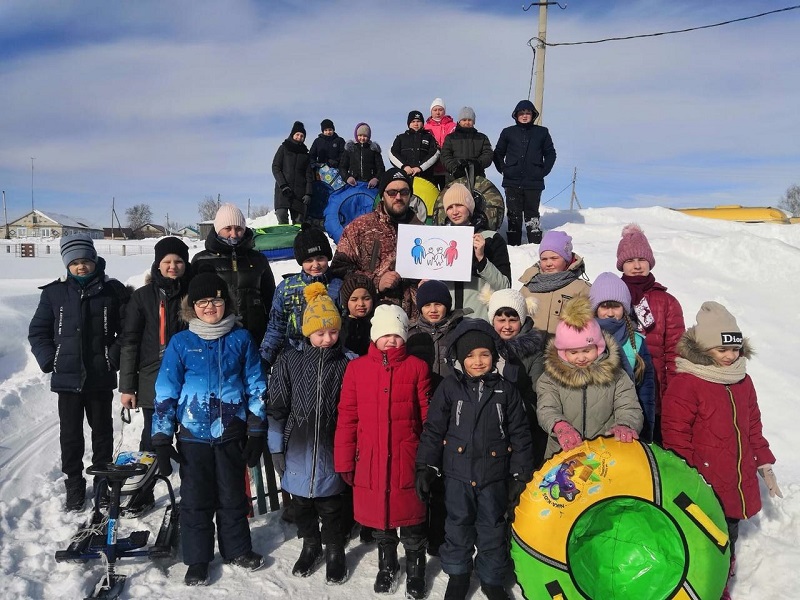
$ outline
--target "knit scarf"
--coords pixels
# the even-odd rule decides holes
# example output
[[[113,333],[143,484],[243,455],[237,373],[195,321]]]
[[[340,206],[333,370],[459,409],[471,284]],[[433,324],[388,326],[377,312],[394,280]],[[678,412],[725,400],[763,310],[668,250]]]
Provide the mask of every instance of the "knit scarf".
[[[230,332],[237,323],[237,314],[230,314],[214,324],[207,323],[198,318],[192,319],[189,323],[189,330],[198,335],[201,339],[208,340],[215,340],[220,338]]]
[[[746,377],[746,358],[741,356],[733,363],[729,367],[725,367],[714,365],[700,365],[681,357],[676,358],[676,371],[688,373],[696,376],[706,381],[726,385],[737,383]]]
[[[645,292],[651,289],[656,282],[652,273],[650,273],[646,276],[632,276],[622,275],[621,279],[625,282],[631,294],[632,304],[634,306],[638,305],[643,297]]]
[[[526,286],[531,293],[547,293],[555,291],[565,287],[580,277],[578,270],[567,270],[562,272],[550,273],[537,273]]]
[[[624,346],[629,339],[626,321],[613,318],[596,318],[597,323],[600,325],[601,330],[610,334],[611,334],[620,347]]]

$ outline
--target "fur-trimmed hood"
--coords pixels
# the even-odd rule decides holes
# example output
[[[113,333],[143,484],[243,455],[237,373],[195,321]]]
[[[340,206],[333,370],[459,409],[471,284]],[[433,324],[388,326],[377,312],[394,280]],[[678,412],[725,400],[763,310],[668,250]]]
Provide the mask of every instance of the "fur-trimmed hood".
[[[506,348],[512,353],[521,358],[544,352],[547,341],[547,337],[545,333],[533,327],[533,322],[531,318],[527,317],[524,322],[519,334],[515,337],[509,340],[505,341]]]
[[[371,140],[365,144],[361,144],[354,140],[349,140],[345,145],[345,151],[352,152],[356,146],[369,147],[370,150],[379,154],[382,152],[380,147],[378,143],[371,141]]]
[[[580,388],[591,385],[604,386],[613,385],[621,368],[618,345],[611,335],[603,332],[606,345],[606,349],[592,364],[585,368],[577,368],[563,360],[559,356],[552,339],[548,344],[545,353],[545,372],[559,384],[569,388]]]
[[[691,327],[682,335],[677,345],[677,352],[679,356],[695,364],[705,366],[712,366],[715,364],[712,358],[701,348],[696,339],[695,331],[695,327]],[[755,353],[750,343],[748,338],[744,337],[741,355],[746,359],[750,359]]]

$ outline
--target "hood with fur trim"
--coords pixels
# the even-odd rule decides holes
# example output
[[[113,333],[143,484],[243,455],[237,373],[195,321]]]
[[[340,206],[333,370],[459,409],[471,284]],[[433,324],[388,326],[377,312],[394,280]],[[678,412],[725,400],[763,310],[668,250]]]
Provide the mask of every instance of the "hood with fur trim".
[[[695,327],[691,327],[682,335],[677,345],[677,352],[679,356],[694,364],[705,366],[712,366],[715,364],[713,360],[696,340],[695,331]],[[741,355],[746,359],[750,359],[755,353],[746,336],[743,340],[742,351]]]
[[[585,368],[577,368],[558,357],[558,352],[552,340],[548,344],[545,353],[545,372],[559,384],[569,388],[580,388],[591,385],[605,386],[613,385],[621,368],[618,345],[611,335],[603,333],[606,344],[606,348],[591,365]]]

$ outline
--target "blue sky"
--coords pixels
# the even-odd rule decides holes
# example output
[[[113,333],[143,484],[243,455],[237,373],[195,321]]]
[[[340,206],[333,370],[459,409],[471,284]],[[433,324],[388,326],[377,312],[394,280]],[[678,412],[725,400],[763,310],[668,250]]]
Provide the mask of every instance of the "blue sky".
[[[31,206],[31,157],[35,157],[33,195],[36,208],[82,217],[106,226],[113,196],[120,216],[132,204],[149,203],[158,223],[166,217],[184,224],[197,221],[197,203],[210,194],[241,205],[272,205],[271,159],[295,120],[303,120],[312,142],[324,117],[333,119],[341,136],[349,139],[356,122],[369,121],[376,141],[387,151],[412,108],[427,114],[432,98],[444,97],[450,115],[469,104],[478,113],[476,126],[495,142],[518,100],[528,97],[532,56],[527,40],[536,34],[538,9],[522,12],[523,0],[407,2],[352,0],[306,1],[136,1],[5,0],[0,5],[0,188],[5,189],[10,220],[24,214]],[[551,131],[559,157],[542,199],[547,200],[569,185],[574,167],[578,169],[577,193],[583,206],[698,206],[733,203],[773,206],[791,183],[800,183],[800,75],[800,45],[796,40],[800,9],[733,25],[685,34],[593,45],[552,47],[547,50],[544,123]],[[549,9],[548,42],[580,41],[693,27],[789,6],[789,1],[616,1],[573,0],[566,10]],[[568,207],[569,188],[549,202],[551,207]],[[499,184],[500,178],[492,168],[488,175]]]

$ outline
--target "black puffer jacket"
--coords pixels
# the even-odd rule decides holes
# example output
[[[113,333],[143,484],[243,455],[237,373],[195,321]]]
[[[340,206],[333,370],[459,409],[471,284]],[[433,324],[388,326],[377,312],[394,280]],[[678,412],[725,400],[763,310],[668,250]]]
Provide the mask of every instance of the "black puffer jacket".
[[[396,137],[390,151],[390,161],[396,168],[411,167],[418,167],[422,169],[421,176],[425,178],[432,176],[434,167],[439,159],[439,149],[435,138],[430,131],[423,129],[416,131],[409,129]]]
[[[424,333],[432,337],[434,353],[432,372],[440,376],[439,380],[453,373],[453,366],[448,360],[448,352],[450,341],[448,336],[464,318],[464,310],[456,309],[448,314],[445,319],[437,323],[431,323],[420,315],[417,320],[409,325],[408,338],[417,333]]]
[[[304,195],[311,195],[314,178],[309,153],[305,144],[297,142],[290,138],[281,144],[274,157],[272,164],[272,171],[275,178],[275,192],[274,209],[292,209],[301,213],[305,211],[305,206],[302,199]],[[281,188],[288,185],[293,194],[293,198],[287,198],[283,193]]]
[[[221,241],[213,228],[206,240],[206,250],[197,253],[192,259],[192,270],[196,274],[211,267],[226,283],[233,302],[236,314],[242,318],[243,325],[252,335],[257,344],[262,340],[267,327],[268,317],[275,291],[275,281],[268,259],[260,252],[254,250],[254,233],[248,227],[241,242],[235,246],[230,246]]]
[[[137,406],[154,409],[155,385],[164,351],[173,334],[186,329],[187,325],[180,317],[181,309],[181,298],[186,294],[190,277],[189,270],[178,281],[163,277],[158,270],[158,265],[154,265],[143,286],[134,292],[126,308],[121,348],[119,387],[121,393],[137,393]]]
[[[381,153],[381,147],[376,143],[371,141],[365,144],[361,144],[351,140],[346,143],[345,149],[340,158],[339,171],[344,181],[353,176],[358,181],[368,181],[373,178],[379,178],[385,171],[385,167]]]
[[[441,159],[448,172],[447,182],[466,175],[465,166],[461,161],[473,161],[475,176],[485,177],[485,169],[492,165],[493,153],[491,144],[487,136],[473,128],[467,128],[457,125],[454,131],[446,137],[441,150]]]
[[[312,144],[309,153],[312,166],[320,166],[324,164],[335,169],[339,167],[340,158],[345,147],[345,140],[340,136],[334,133],[331,137],[323,134],[319,134]]]
[[[533,460],[531,452],[531,439],[524,404],[514,384],[505,379],[495,371],[477,378],[470,377],[460,370],[445,378],[436,391],[431,402],[417,453],[417,462],[440,468],[444,476],[479,487],[516,476],[523,481],[531,480],[533,470]],[[500,345],[499,337],[484,320],[463,319],[452,335],[451,352],[454,356],[454,344],[463,334],[476,329],[493,334]]]
[[[501,133],[494,151],[494,163],[496,168],[503,176],[502,186],[541,190],[545,189],[544,178],[551,172],[556,160],[556,153],[551,136],[547,128],[530,123],[518,124],[504,129]]]
[[[74,278],[66,276],[41,287],[42,292],[39,304],[30,324],[28,337],[33,354],[43,372],[52,373],[51,390],[55,392],[79,392],[91,390],[107,390],[116,388],[124,310],[130,296],[129,290],[119,281],[105,277],[105,259],[97,258],[95,277],[82,288]]]

